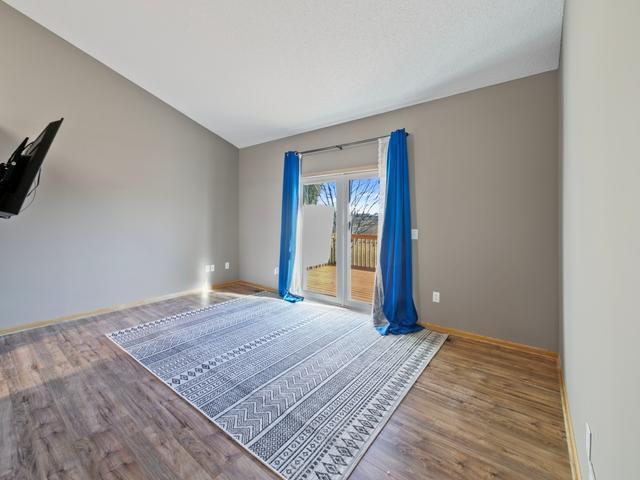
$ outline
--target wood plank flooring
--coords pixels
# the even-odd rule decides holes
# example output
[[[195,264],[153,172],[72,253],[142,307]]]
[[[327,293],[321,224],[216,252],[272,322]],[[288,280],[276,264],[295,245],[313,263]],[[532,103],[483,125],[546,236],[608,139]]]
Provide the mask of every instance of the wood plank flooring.
[[[191,295],[66,323],[0,337],[0,479],[50,478],[55,479],[190,479],[243,480],[277,478],[225,434],[105,338],[102,334],[254,291],[246,286],[232,286],[203,296]],[[451,336],[414,386],[353,473],[350,480],[379,479],[570,479],[570,472],[556,368],[552,359]]]
[[[306,289],[312,292],[318,293],[335,297],[336,293],[336,265],[325,265],[306,271]],[[353,268],[351,271],[351,299],[358,300],[367,303],[372,303],[375,272]]]

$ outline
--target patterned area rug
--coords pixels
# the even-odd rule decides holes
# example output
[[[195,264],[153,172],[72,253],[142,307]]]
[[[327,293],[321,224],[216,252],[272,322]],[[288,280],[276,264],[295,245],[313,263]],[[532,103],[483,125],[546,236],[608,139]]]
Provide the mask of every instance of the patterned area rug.
[[[344,309],[304,303],[290,304],[274,298],[254,296],[237,299],[108,334],[109,338],[280,476],[286,479],[336,480],[346,478],[358,462],[417,378],[445,341],[446,335],[427,330],[404,336],[381,336],[373,329],[369,316]]]

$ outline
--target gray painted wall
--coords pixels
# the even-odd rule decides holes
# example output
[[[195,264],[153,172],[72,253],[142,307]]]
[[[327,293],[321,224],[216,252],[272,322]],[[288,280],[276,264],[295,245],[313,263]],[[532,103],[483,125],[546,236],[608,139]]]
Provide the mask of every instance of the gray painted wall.
[[[217,263],[211,282],[231,280],[237,277],[237,212],[238,150],[138,87],[22,15],[0,1],[0,158],[5,160],[25,136],[35,137],[48,121],[64,116],[65,120],[43,168],[42,182],[35,203],[17,218],[0,221],[0,328],[60,316],[199,287],[204,283],[204,263]],[[222,269],[225,259],[232,263],[229,272]]]
[[[566,6],[562,57],[563,125],[563,271],[564,308],[563,323],[563,363],[583,478],[588,479],[585,440],[585,422],[589,422],[592,432],[592,459],[598,480],[639,478],[640,384],[640,319],[638,304],[640,261],[640,156],[639,151],[640,65],[638,61],[640,4],[637,0],[619,0],[608,2],[569,0]]]
[[[278,262],[281,187],[283,153],[288,150],[302,150],[376,136],[404,127],[410,132],[409,143],[414,226],[419,229],[420,237],[414,244],[416,300],[422,320],[492,336],[556,350],[558,333],[558,209],[558,80],[556,71],[514,81],[240,150],[239,199],[240,221],[240,278],[271,286],[278,284],[273,271]],[[345,164],[353,162],[376,163],[376,147],[363,147],[343,154]],[[336,169],[338,153],[326,158],[327,168]],[[441,291],[441,304],[431,304],[431,290]],[[312,157],[314,162],[322,162],[322,156]],[[303,165],[304,170],[318,170],[307,166]]]

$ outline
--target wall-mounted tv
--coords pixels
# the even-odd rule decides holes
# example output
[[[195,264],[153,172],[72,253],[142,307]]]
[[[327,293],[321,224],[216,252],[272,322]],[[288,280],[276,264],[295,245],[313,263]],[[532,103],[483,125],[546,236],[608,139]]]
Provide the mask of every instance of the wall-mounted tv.
[[[23,141],[11,156],[7,162],[0,164],[0,218],[9,218],[20,213],[26,198],[35,195],[39,182],[39,175],[42,164],[63,120],[61,119],[50,123],[34,141],[28,144],[28,137]]]

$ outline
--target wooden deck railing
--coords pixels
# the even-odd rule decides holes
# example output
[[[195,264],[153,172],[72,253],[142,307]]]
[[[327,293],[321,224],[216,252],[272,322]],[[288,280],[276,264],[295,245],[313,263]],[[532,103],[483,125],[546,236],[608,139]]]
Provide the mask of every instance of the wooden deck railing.
[[[377,259],[377,240],[378,236],[374,234],[351,234],[351,267],[357,269],[375,271]],[[309,269],[316,268],[325,265],[336,265],[336,240],[335,235],[332,235],[330,257],[327,264],[310,266]]]
[[[377,258],[377,235],[365,234],[351,234],[351,264],[352,268],[375,271]]]

